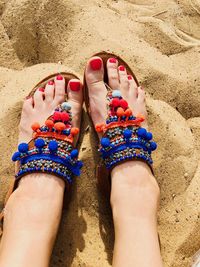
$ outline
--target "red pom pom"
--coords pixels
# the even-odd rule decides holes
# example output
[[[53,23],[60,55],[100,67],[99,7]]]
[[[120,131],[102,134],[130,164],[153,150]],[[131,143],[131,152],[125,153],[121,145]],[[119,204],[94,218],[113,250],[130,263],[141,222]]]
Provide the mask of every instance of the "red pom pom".
[[[61,120],[64,122],[70,121],[69,120],[69,114],[66,112],[62,112],[60,116],[61,116]]]
[[[75,128],[71,128],[71,134],[73,135],[77,135],[79,133],[79,129],[74,127]]]
[[[53,129],[54,123],[52,120],[48,119],[47,121],[46,119],[45,125],[49,128],[51,129],[52,127]]]
[[[61,120],[61,112],[57,111],[55,111],[53,115],[53,119],[56,121]]]
[[[31,129],[32,127],[33,131],[37,131],[40,127],[40,124],[38,123],[34,123],[33,125],[32,123]]]
[[[98,123],[100,124],[96,124],[95,127],[96,132],[100,132],[99,133],[103,131],[103,128],[104,124],[102,123]]]
[[[124,115],[124,111],[123,108],[119,107],[117,110],[117,112],[116,112],[118,117],[122,117]]]
[[[122,99],[120,101],[120,106],[124,109],[128,108],[128,104],[126,100]]]
[[[111,105],[111,106],[115,107],[115,108],[119,106],[120,106],[120,100],[118,98],[114,98],[113,100],[112,98]]]
[[[54,128],[59,131],[63,131],[66,127],[64,123],[60,122],[56,122],[58,123],[55,123]]]

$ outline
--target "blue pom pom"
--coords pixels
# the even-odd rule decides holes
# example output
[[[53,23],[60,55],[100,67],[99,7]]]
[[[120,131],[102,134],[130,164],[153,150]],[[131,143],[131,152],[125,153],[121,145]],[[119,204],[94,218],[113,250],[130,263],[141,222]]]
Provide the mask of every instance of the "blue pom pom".
[[[79,150],[76,149],[72,150],[70,154],[71,158],[75,158],[78,157],[78,151]]]
[[[150,145],[151,150],[153,151],[157,149],[157,145],[156,142],[151,142]]]
[[[19,152],[24,153],[28,152],[28,150],[29,148],[27,143],[21,143],[20,145],[19,143],[18,150]]]
[[[102,147],[109,147],[110,145],[110,140],[107,138],[103,138],[102,137],[101,142]]]
[[[123,133],[125,139],[130,139],[132,135],[132,131],[128,129],[125,129]]]
[[[139,128],[137,132],[137,133],[139,137],[146,138],[146,136],[147,132],[145,128]]]
[[[51,153],[52,152],[53,153],[57,151],[58,147],[58,143],[54,140],[53,140],[49,142],[48,147]]]
[[[146,137],[147,140],[152,140],[153,138],[153,136],[151,132],[147,132]]]
[[[45,142],[42,138],[38,138],[40,139],[35,140],[35,146],[40,149],[44,147],[45,146]]]
[[[82,161],[78,161],[77,163],[77,167],[81,169],[83,166],[83,162]]]
[[[20,154],[21,156],[20,152],[15,152],[12,157],[12,161],[16,161],[20,159]]]
[[[118,90],[114,90],[112,93],[112,97],[114,98],[118,98],[116,97],[120,98],[121,96],[121,92]]]

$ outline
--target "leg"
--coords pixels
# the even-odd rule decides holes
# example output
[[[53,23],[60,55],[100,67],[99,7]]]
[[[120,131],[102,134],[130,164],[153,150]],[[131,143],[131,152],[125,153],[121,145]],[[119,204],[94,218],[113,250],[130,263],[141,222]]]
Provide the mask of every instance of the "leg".
[[[115,241],[113,263],[113,267],[127,266],[138,266],[143,267],[147,266],[158,267],[162,266],[157,230],[157,223],[156,216],[159,199],[159,189],[156,181],[146,163],[138,161],[130,161],[115,167],[111,173],[111,198],[110,198],[113,215],[115,231]],[[135,114],[141,113],[147,119],[147,114],[145,104],[145,94],[143,89],[137,85],[132,76],[126,74],[126,70],[123,65],[118,67],[118,61],[113,58],[108,60],[107,65],[107,69],[109,85],[113,90],[120,89],[123,96],[129,104]],[[86,79],[89,91],[90,106],[92,119],[94,124],[105,122],[106,116],[106,98],[107,90],[103,81],[103,74],[104,70],[101,58],[95,57],[88,62],[86,69]],[[147,122],[142,126],[147,128]]]
[[[0,246],[0,267],[23,267],[30,266],[45,267],[49,265],[50,258],[53,246],[56,236],[61,216],[63,201],[63,197],[65,185],[61,179],[49,174],[33,173],[22,178],[17,189],[12,194],[9,199],[5,208],[4,227],[3,235]],[[45,120],[50,116],[57,105],[65,100],[65,81],[61,75],[54,80],[48,83],[44,89],[40,89],[36,91],[33,97],[26,100],[23,107],[20,125],[19,142],[28,142],[31,138],[32,134],[31,127],[32,123],[37,121],[44,125]],[[80,80],[70,80],[68,87],[68,100],[73,104],[72,114],[75,114],[74,119],[72,122],[73,126],[79,127],[82,107],[82,92],[80,89]],[[73,88],[76,84],[76,90]]]

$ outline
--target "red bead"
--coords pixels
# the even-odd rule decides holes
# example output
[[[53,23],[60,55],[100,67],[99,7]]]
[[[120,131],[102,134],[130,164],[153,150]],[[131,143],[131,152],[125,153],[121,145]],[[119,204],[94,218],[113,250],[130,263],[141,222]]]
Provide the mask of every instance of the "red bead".
[[[111,105],[114,107],[116,107],[120,106],[120,100],[117,98],[113,98],[115,99],[112,99]]]
[[[65,112],[63,112],[59,115],[61,116],[61,120],[64,122],[70,121],[69,120],[69,114]]]
[[[122,99],[120,101],[120,106],[124,109],[128,108],[128,104],[126,100]]]
[[[61,112],[57,111],[55,111],[53,115],[53,119],[56,121],[62,120],[61,119]]]

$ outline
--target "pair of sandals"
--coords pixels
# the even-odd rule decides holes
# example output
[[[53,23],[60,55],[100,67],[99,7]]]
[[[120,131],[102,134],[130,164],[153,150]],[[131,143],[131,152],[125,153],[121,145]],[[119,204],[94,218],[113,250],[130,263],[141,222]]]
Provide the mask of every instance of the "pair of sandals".
[[[28,143],[21,143],[18,147],[18,151],[13,154],[12,160],[17,164],[15,169],[16,175],[7,195],[5,204],[11,194],[17,187],[20,179],[24,176],[30,173],[41,172],[54,174],[65,181],[66,186],[64,204],[65,208],[69,201],[68,194],[70,191],[70,187],[73,181],[73,176],[79,176],[81,168],[83,164],[78,158],[78,151],[74,146],[74,139],[79,132],[79,128],[73,128],[71,122],[72,118],[71,107],[68,102],[64,102],[57,107],[52,115],[46,120],[44,125],[40,125],[37,122],[32,125],[33,135],[33,139]],[[108,75],[106,71],[106,64],[108,59],[112,57],[116,58],[120,64],[125,66],[128,74],[132,76],[139,87],[139,84],[133,72],[128,65],[119,57],[110,53],[103,52],[93,55],[102,58],[104,66],[104,82],[108,90],[107,97],[108,102],[107,107],[108,113],[106,121],[94,126],[95,130],[103,136],[100,140],[99,150],[102,160],[97,167],[96,175],[99,184],[104,193],[110,195],[110,173],[113,167],[126,161],[133,160],[141,160],[145,162],[152,168],[153,160],[152,162],[151,154],[157,147],[156,143],[152,141],[152,133],[141,127],[141,123],[144,121],[144,117],[135,115],[129,107],[127,102],[123,98],[119,90],[112,90],[108,85]],[[32,96],[38,88],[43,87],[58,74],[54,74],[39,82],[28,95]],[[83,86],[85,103],[88,114],[90,117],[90,104],[87,84],[84,76],[84,82]],[[72,79],[79,79],[73,73],[60,73],[65,79],[67,84]],[[3,212],[0,217],[3,218]]]

